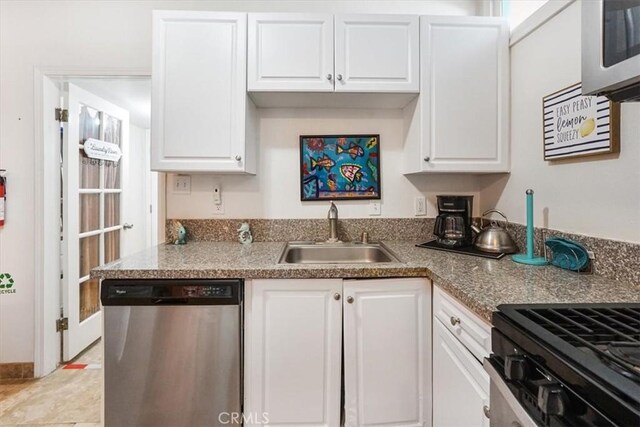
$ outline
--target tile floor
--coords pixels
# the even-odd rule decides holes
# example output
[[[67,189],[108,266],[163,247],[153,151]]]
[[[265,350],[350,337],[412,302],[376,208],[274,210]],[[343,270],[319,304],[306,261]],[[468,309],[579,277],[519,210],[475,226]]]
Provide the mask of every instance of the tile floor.
[[[101,410],[101,397],[102,369],[65,369],[61,367],[46,377],[34,380],[4,380],[0,385],[0,426],[5,426],[88,427],[100,426]],[[74,363],[88,364],[93,367],[101,363],[102,355],[102,346],[99,340],[77,358]]]

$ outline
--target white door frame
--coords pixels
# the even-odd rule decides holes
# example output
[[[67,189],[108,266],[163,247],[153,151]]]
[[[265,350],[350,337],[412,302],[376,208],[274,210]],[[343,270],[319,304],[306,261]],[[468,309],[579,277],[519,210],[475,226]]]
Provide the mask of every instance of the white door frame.
[[[125,68],[110,69],[51,67],[34,67],[34,132],[35,174],[34,203],[35,221],[34,225],[35,233],[35,263],[34,267],[35,279],[35,315],[34,372],[36,378],[46,375],[55,369],[59,349],[46,347],[45,342],[55,342],[58,335],[54,327],[55,321],[59,316],[60,299],[59,295],[60,283],[59,270],[54,274],[50,266],[57,265],[60,257],[59,249],[56,253],[46,253],[44,245],[52,239],[60,241],[60,229],[45,229],[45,224],[57,219],[58,211],[46,212],[44,208],[53,196],[59,204],[59,194],[52,190],[53,185],[45,177],[43,171],[46,166],[51,167],[47,162],[56,162],[55,168],[59,168],[58,159],[45,158],[44,114],[54,114],[43,110],[43,84],[45,78],[57,79],[78,77],[139,78],[151,78],[151,69]],[[50,271],[46,271],[48,265]]]

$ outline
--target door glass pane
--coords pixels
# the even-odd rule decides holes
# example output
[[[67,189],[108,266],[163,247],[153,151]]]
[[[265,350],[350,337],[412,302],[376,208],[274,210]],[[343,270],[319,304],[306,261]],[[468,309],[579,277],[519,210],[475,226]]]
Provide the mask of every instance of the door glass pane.
[[[108,262],[114,261],[120,258],[120,230],[116,230],[111,232],[105,233],[105,240],[104,238],[105,246],[105,263],[110,263]]]
[[[89,138],[100,139],[100,112],[90,107],[80,104],[79,121],[79,143],[82,144]]]
[[[100,185],[100,160],[88,158],[82,148],[79,153],[79,186],[83,189],[97,189]]]
[[[80,321],[83,321],[100,310],[99,301],[99,279],[91,279],[80,284],[80,296],[79,313]]]
[[[79,277],[81,278],[87,276],[92,268],[99,266],[99,250],[100,252],[99,243],[99,235],[96,235],[80,239],[79,250]]]
[[[105,201],[104,224],[105,229],[106,228],[121,224],[120,223],[120,194],[116,193],[110,194],[105,194]]]
[[[121,120],[113,117],[105,113],[103,113],[105,123],[104,134],[104,141],[114,143],[120,146],[121,142],[121,130],[122,124]]]
[[[110,161],[104,161],[105,184],[104,188],[109,189],[120,189],[120,161],[116,162]]]
[[[96,230],[100,227],[99,221],[100,209],[100,194],[80,194],[80,210],[79,214],[80,220],[80,233]]]

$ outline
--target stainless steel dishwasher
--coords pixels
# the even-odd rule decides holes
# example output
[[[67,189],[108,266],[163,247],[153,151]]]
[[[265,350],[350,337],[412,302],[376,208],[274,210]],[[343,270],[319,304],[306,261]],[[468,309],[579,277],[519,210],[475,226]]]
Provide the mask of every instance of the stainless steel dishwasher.
[[[104,388],[105,426],[212,426],[227,425],[233,413],[241,414],[242,389],[242,280],[106,280],[102,282],[101,299],[104,309]]]

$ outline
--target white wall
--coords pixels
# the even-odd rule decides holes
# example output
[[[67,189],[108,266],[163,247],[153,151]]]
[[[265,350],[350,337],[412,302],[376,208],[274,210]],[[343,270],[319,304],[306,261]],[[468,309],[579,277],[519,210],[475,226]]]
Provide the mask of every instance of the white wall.
[[[35,290],[34,223],[35,153],[34,126],[34,67],[53,67],[70,70],[138,70],[150,73],[151,55],[151,10],[156,9],[287,11],[361,12],[470,15],[475,14],[478,3],[472,0],[448,1],[342,1],[119,1],[1,1],[0,7],[0,167],[8,169],[10,189],[7,211],[8,223],[0,232],[0,270],[12,273],[20,287],[20,297],[0,304],[0,363],[34,361],[34,310]]]
[[[482,208],[498,207],[514,222],[525,223],[525,190],[532,187],[535,192],[535,225],[586,235],[640,243],[640,103],[622,103],[621,126],[621,151],[619,155],[552,163],[543,161],[542,148],[542,97],[580,81],[581,77],[581,2],[576,2],[511,48],[511,134],[512,172],[509,177],[485,177],[482,184],[488,187],[481,192]]]
[[[474,194],[478,197],[480,189],[476,178],[471,176],[418,176],[409,179],[402,174],[402,152],[403,118],[401,110],[323,109],[260,109],[260,140],[259,169],[256,176],[213,175],[191,175],[192,194],[175,194],[171,191],[174,175],[169,175],[167,195],[167,218],[322,218],[326,216],[329,202],[300,202],[299,135],[343,134],[380,134],[381,147],[382,217],[414,217],[414,197],[425,194],[429,199],[428,216],[435,216],[435,194],[444,192]],[[369,201],[337,201],[340,218],[356,218],[369,216]],[[221,184],[224,209],[224,215],[214,215],[213,182]]]

